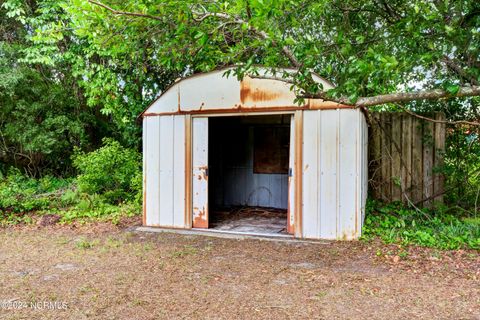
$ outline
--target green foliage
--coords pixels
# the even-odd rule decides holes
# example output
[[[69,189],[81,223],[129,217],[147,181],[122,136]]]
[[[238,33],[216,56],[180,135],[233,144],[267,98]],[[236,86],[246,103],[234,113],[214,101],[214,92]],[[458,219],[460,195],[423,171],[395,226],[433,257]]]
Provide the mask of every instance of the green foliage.
[[[80,173],[76,180],[80,191],[91,195],[100,194],[110,203],[117,203],[121,201],[131,201],[138,198],[141,193],[141,185],[139,182],[142,173],[141,168],[140,154],[135,150],[122,147],[119,142],[109,139],[105,139],[102,147],[90,153],[78,152],[74,157],[74,165]]]
[[[446,177],[446,187],[448,191],[446,194],[446,200],[453,208],[451,210],[470,211],[475,213],[480,203],[480,128],[469,128],[461,127],[454,130],[449,130],[447,137],[447,148],[445,152],[445,164],[443,171]]]
[[[39,176],[47,174],[71,174],[70,156],[74,146],[86,149],[91,148],[97,143],[96,137],[102,137],[107,131],[103,125],[104,119],[95,116],[85,104],[82,91],[77,84],[69,66],[65,64],[59,64],[54,66],[36,62],[24,63],[22,58],[32,49],[28,39],[35,27],[32,23],[37,20],[39,12],[54,3],[45,1],[38,9],[34,1],[27,3],[22,1],[10,0],[4,1],[0,8],[0,160],[5,166],[1,170],[6,170],[10,165],[20,168],[31,176]],[[48,58],[47,52],[43,49],[41,55]]]
[[[20,173],[18,169],[11,169],[0,181],[0,226],[9,224],[26,223],[33,223],[32,214],[41,215],[48,213],[58,214],[61,218],[61,222],[66,223],[77,221],[106,220],[117,223],[121,217],[132,216],[140,212],[142,181],[141,173],[140,156],[135,150],[123,148],[118,142],[106,139],[103,147],[90,153],[77,152],[74,157],[74,162],[80,173],[77,179],[65,179],[48,176],[33,178]]]
[[[287,47],[300,63],[300,72],[294,74],[296,82],[309,93],[320,88],[311,85],[311,72],[316,72],[335,83],[336,87],[328,92],[332,96],[347,96],[353,102],[361,96],[375,95],[419,88],[443,88],[454,96],[465,80],[480,80],[478,62],[480,37],[477,1],[392,1],[381,3],[377,1],[335,0],[219,1],[209,2],[197,0],[182,1],[170,0],[157,4],[147,0],[128,0],[119,5],[117,1],[103,0],[105,4],[117,10],[141,13],[155,18],[143,18],[114,14],[104,8],[83,0],[70,0],[67,12],[72,16],[74,35],[88,40],[91,48],[115,59],[118,63],[130,54],[136,64],[137,55],[132,51],[139,49],[150,66],[178,73],[204,71],[229,64],[237,64],[239,75],[259,64],[274,68],[295,65],[282,49]],[[447,57],[455,66],[445,62]]]
[[[71,179],[63,179],[47,176],[37,179],[31,178],[21,174],[18,170],[11,170],[5,177],[0,180],[0,225],[7,223],[31,222],[31,217],[26,213],[31,212],[40,212],[52,209],[59,210],[71,204],[71,202],[64,199],[61,195],[67,192],[73,192],[74,186]]]
[[[37,179],[27,177],[21,174],[16,170],[11,170],[6,177],[0,181],[0,210],[3,214],[12,213],[19,213],[46,209],[52,206],[52,200],[54,200],[56,206],[62,207],[63,204],[60,198],[56,197],[59,191],[64,190],[71,187],[71,180],[55,178],[51,176],[47,176]]]
[[[412,244],[443,249],[458,249],[463,248],[480,249],[480,236],[479,219],[470,217],[463,218],[441,212],[429,212],[425,210],[419,212],[413,209],[408,209],[403,207],[399,204],[392,204],[383,206],[373,201],[369,201],[364,225],[362,239],[369,239],[378,237],[387,243],[400,243],[403,245],[408,245]]]

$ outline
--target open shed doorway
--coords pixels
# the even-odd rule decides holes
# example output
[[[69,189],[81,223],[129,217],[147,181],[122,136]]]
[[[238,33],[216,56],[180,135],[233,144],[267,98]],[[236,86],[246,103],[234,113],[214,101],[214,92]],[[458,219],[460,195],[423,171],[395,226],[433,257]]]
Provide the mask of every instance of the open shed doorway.
[[[209,228],[217,230],[258,234],[288,234],[287,228],[289,199],[289,174],[291,170],[290,159],[291,121],[292,115],[282,115],[209,117],[208,177]]]

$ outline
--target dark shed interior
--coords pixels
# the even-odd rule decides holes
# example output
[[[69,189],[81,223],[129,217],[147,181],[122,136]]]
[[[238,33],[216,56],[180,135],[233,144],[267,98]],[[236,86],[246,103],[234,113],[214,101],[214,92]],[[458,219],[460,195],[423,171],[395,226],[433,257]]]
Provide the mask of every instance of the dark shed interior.
[[[265,233],[284,233],[286,228],[288,201],[289,150],[290,140],[290,115],[269,115],[262,116],[213,117],[209,119],[209,199],[211,227],[215,229]]]

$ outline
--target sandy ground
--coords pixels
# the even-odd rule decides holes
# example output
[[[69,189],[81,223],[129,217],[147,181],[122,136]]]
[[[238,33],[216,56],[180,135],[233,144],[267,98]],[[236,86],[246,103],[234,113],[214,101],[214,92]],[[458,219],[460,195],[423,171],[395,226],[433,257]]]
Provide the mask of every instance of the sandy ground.
[[[441,251],[412,247],[406,249],[373,242],[332,242],[320,244],[290,243],[255,240],[238,240],[171,234],[139,233],[124,231],[130,222],[119,227],[105,224],[78,226],[21,227],[10,229],[0,229],[0,319],[413,319],[480,319],[480,254],[474,251]]]

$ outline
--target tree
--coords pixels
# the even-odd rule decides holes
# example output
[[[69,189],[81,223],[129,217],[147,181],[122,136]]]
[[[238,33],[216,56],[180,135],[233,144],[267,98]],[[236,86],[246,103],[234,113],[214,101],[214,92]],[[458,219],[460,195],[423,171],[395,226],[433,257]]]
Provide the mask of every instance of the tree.
[[[299,70],[293,77],[282,74],[278,77],[297,85],[299,97],[325,98],[344,104],[367,107],[389,103],[403,103],[418,100],[436,100],[455,97],[476,97],[480,95],[480,31],[480,4],[476,1],[423,1],[391,1],[375,0],[361,1],[319,0],[295,1],[291,0],[197,1],[193,0],[185,1],[170,0],[154,5],[147,1],[125,1],[120,5],[114,1],[74,0],[71,13],[81,20],[81,32],[86,33],[98,44],[107,37],[124,38],[118,34],[133,24],[138,28],[149,27],[152,37],[158,45],[155,56],[166,69],[203,71],[227,64],[241,64],[235,71],[240,78],[246,73],[255,74],[255,64],[262,64],[274,69],[280,67],[294,67]],[[313,71],[330,80],[337,86],[334,90],[325,91],[311,80]]]
[[[38,7],[36,1],[30,1],[16,7],[16,3],[4,2],[0,9],[0,167],[1,171],[12,165],[21,168],[30,175],[37,176],[47,173],[64,174],[71,171],[70,158],[75,146],[88,149],[99,143],[107,130],[103,130],[102,119],[94,116],[85,103],[81,89],[72,75],[69,66],[64,64],[47,65],[44,60],[28,64],[22,61],[22,57],[32,49],[28,38],[32,23],[38,16]],[[48,48],[44,47],[42,52],[45,53]]]

